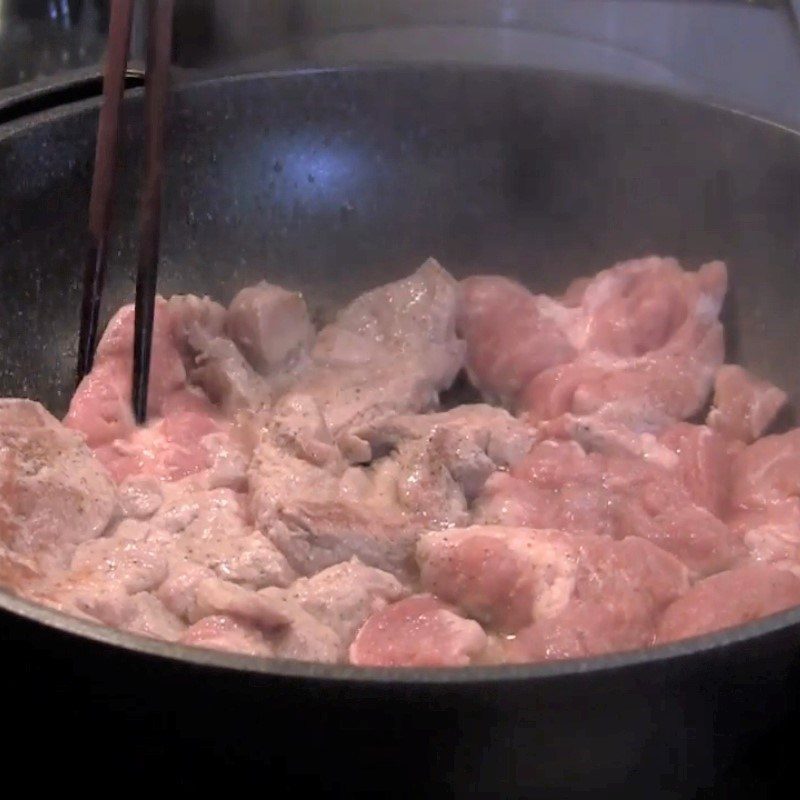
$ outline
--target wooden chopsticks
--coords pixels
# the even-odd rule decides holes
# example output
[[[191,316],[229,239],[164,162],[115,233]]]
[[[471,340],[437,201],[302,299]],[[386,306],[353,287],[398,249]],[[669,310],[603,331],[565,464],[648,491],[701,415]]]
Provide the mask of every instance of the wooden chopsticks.
[[[103,83],[103,99],[99,114],[94,169],[89,208],[89,242],[84,275],[83,296],[78,354],[77,377],[81,379],[91,370],[96,344],[99,313],[106,268],[108,236],[117,159],[119,126],[130,40],[134,0],[116,0],[111,6],[107,52]]]
[[[169,81],[174,0],[147,0],[148,19],[145,85],[145,149],[143,182],[139,205],[138,257],[134,325],[132,404],[136,421],[143,424],[147,415],[147,402],[159,252],[164,143],[164,120]],[[108,45],[103,85],[103,98],[99,117],[94,171],[89,209],[89,244],[85,269],[78,354],[77,376],[79,381],[91,370],[97,341],[98,322],[106,269],[108,240],[117,161],[120,119],[133,13],[133,0],[115,0],[111,5]]]

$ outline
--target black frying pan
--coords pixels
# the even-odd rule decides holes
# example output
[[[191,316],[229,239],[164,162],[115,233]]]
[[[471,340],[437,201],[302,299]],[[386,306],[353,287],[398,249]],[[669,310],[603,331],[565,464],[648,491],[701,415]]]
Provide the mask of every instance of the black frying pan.
[[[718,256],[729,261],[733,287],[725,310],[731,357],[781,385],[800,401],[799,286],[800,139],[793,132],[738,114],[655,93],[553,74],[478,69],[398,68],[253,76],[196,83],[176,90],[171,114],[161,291],[207,293],[227,301],[239,287],[263,278],[304,290],[320,318],[364,288],[401,276],[432,254],[457,275],[502,271],[546,292],[625,257],[654,253],[679,255],[689,266]],[[544,665],[459,670],[373,670],[255,660],[154,642],[62,616],[0,594],[4,687],[25,709],[4,713],[5,728],[14,734],[4,758],[35,751],[50,770],[84,776],[110,769],[117,787],[132,779],[166,773],[182,783],[205,783],[207,772],[222,765],[231,779],[255,776],[264,790],[286,796],[280,785],[354,794],[364,791],[404,796],[556,797],[691,797],[707,786],[725,797],[766,789],[792,744],[787,732],[800,707],[800,609],[727,632],[650,651]],[[0,128],[0,394],[34,397],[62,413],[72,386],[86,217],[97,103],[91,98],[9,122]],[[135,182],[140,161],[141,101],[134,92],[127,106],[123,174],[105,302],[107,313],[133,296]]]

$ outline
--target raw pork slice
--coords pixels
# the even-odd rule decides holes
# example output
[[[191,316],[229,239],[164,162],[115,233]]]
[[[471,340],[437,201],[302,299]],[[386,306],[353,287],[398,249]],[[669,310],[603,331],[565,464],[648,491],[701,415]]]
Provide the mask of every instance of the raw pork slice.
[[[768,565],[752,565],[714,575],[701,581],[666,610],[659,624],[657,642],[665,642],[695,636],[746,623],[800,604],[800,579],[790,572]]]
[[[502,277],[469,278],[463,283],[459,319],[467,344],[468,371],[476,387],[543,422],[567,414],[596,418],[640,432],[657,432],[671,422],[688,418],[703,406],[723,357],[722,329],[718,318],[727,283],[725,266],[719,262],[707,263],[695,273],[684,272],[674,259],[649,258],[622,263],[579,285],[563,303],[532,293]]]
[[[604,537],[589,537],[577,538],[578,566],[573,593],[568,603],[557,613],[536,619],[533,624],[521,630],[507,645],[507,654],[510,661],[532,661],[582,657],[644,647],[652,643],[659,614],[665,607],[685,593],[689,586],[687,570],[677,559],[647,541],[634,537],[617,542]]]
[[[713,407],[708,415],[707,424],[727,437],[750,443],[762,436],[789,399],[784,391],[766,381],[760,379],[737,365],[725,365],[718,370],[715,380]]]
[[[464,618],[432,596],[422,594],[407,598],[387,607],[371,616],[360,630],[350,648],[350,661],[354,664],[366,666],[466,666],[478,658],[487,646],[487,637],[478,623]]]

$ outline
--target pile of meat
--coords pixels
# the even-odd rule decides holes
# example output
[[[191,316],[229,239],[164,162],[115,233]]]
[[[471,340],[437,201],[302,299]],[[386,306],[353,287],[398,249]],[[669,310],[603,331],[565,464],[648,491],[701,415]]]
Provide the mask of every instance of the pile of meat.
[[[569,286],[560,298],[537,295],[503,276],[473,277],[459,283],[432,259],[404,280],[371,290],[340,311],[332,323],[317,332],[301,295],[264,283],[242,290],[227,309],[206,297],[178,296],[157,302],[147,427],[137,428],[130,412],[132,308],[121,308],[104,333],[91,374],[82,382],[62,423],[30,399],[0,400],[0,580],[17,594],[74,615],[158,639],[260,656],[370,665],[460,665],[561,659],[635,649],[736,625],[800,604],[800,430],[763,437],[787,399],[784,392],[734,365],[725,365],[719,315],[726,289],[726,268],[718,261],[687,272],[673,259],[649,258],[620,264]],[[442,410],[439,397],[463,372],[486,401]]]

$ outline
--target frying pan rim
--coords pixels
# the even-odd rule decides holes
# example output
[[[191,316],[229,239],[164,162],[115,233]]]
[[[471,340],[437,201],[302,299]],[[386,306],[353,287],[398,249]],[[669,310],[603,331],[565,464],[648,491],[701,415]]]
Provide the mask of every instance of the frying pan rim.
[[[704,653],[724,654],[725,650],[800,625],[800,606],[749,623],[713,633],[660,646],[587,658],[541,663],[443,668],[418,667],[383,668],[270,659],[203,649],[148,638],[75,617],[18,597],[0,586],[0,610],[42,626],[104,645],[174,663],[189,664],[195,667],[229,672],[259,674],[266,677],[306,679],[348,684],[477,686],[487,684],[541,681],[596,675],[658,662],[662,663],[688,660]],[[198,77],[174,87],[179,91],[214,84],[224,84],[316,74],[410,70],[423,71],[501,72],[519,74],[554,75],[590,84],[621,86],[648,96],[667,97],[680,103],[744,117],[749,121],[800,138],[800,132],[778,122],[700,98],[686,96],[677,92],[560,70],[549,70],[502,66],[443,64],[398,64],[394,63],[270,70],[223,76]],[[93,97],[42,111],[0,124],[0,143],[32,128],[98,107],[99,97]],[[134,97],[142,92],[138,88],[125,94]]]
[[[617,87],[646,96],[666,98],[685,105],[708,109],[745,118],[752,123],[772,128],[779,132],[800,138],[800,129],[745,109],[722,103],[702,94],[691,95],[669,87],[661,88],[599,75],[592,75],[565,69],[549,69],[503,64],[499,65],[465,64],[457,62],[394,62],[393,61],[329,66],[309,66],[269,69],[226,75],[183,72],[183,79],[172,86],[172,92],[178,92],[218,84],[230,84],[269,79],[288,79],[306,75],[408,72],[458,72],[476,74],[497,73],[521,76],[525,75],[550,76],[582,83],[608,87]],[[98,95],[32,113],[0,124],[0,143],[33,127],[98,107],[102,97]],[[38,85],[2,99],[10,106],[28,96],[41,96],[49,90]],[[91,77],[83,70],[63,81],[53,80],[53,86],[60,89],[72,83],[85,83]],[[143,98],[143,86],[125,90],[125,98]]]
[[[732,627],[713,633],[652,647],[585,658],[509,665],[476,665],[465,667],[367,667],[269,658],[204,649],[150,638],[79,618],[15,596],[0,586],[0,612],[8,612],[42,626],[101,644],[174,663],[187,663],[195,667],[230,672],[241,672],[279,678],[302,678],[340,683],[435,685],[445,684],[472,685],[554,680],[580,676],[594,676],[655,663],[682,662],[703,654],[723,655],[727,649],[800,625],[800,606],[742,625]]]

